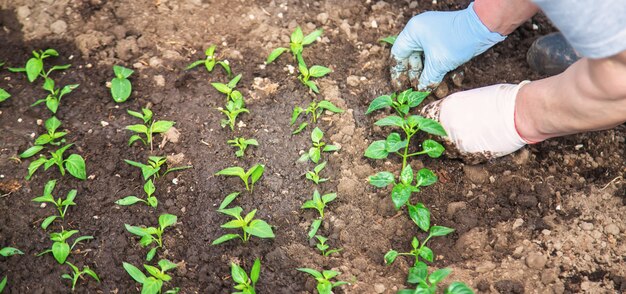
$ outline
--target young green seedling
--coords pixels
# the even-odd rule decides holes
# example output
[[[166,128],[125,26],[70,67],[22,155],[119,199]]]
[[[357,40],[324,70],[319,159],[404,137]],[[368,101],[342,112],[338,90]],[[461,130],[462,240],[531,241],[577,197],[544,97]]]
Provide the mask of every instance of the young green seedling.
[[[60,127],[61,123],[55,116],[48,118],[44,124],[48,134],[43,134],[39,136],[35,141],[35,145],[29,148],[23,152],[18,156],[21,158],[27,158],[33,156],[39,152],[44,149],[44,145],[48,144],[51,145],[58,146],[63,143],[65,143],[65,139],[63,138],[67,133],[62,131],[58,132],[56,130]]]
[[[145,200],[133,195],[117,200],[115,203],[122,206],[127,206],[132,205],[136,203],[141,202],[145,203],[145,204],[154,208],[157,208],[158,204],[158,200],[154,193],[156,189],[152,180],[153,179],[149,179],[144,185],[144,191],[146,195],[146,199]]]
[[[341,249],[343,248],[330,249],[329,250],[330,246],[326,244],[327,238],[319,235],[315,235],[315,237],[318,241],[317,245],[316,243],[316,248],[319,250],[322,255],[327,257],[328,256],[334,253],[338,253],[343,250]]]
[[[77,154],[72,154],[66,158],[64,158],[63,153],[74,144],[73,143],[64,146],[53,152],[49,152],[51,155],[50,159],[42,155],[38,159],[31,162],[28,168],[28,175],[26,176],[26,180],[30,179],[40,166],[44,165],[44,170],[48,170],[52,165],[57,165],[57,166],[64,177],[66,169],[72,176],[85,181],[86,177],[85,162],[83,157]],[[22,153],[19,157],[26,158],[34,155],[36,153]]]
[[[308,171],[305,176],[309,180],[316,184],[322,183],[327,181],[329,179],[325,178],[321,178],[319,174],[325,167],[327,163],[325,160],[324,162],[315,166],[313,171]]]
[[[315,41],[322,35],[323,31],[322,29],[318,29],[314,31],[306,36],[304,36],[302,29],[298,26],[291,35],[290,40],[290,49],[281,47],[274,49],[269,55],[266,61],[266,64],[270,64],[272,62],[285,52],[291,50],[292,53],[295,59],[302,54],[304,46],[312,44]]]
[[[53,242],[52,247],[38,254],[37,257],[48,253],[52,253],[56,261],[60,264],[64,264],[71,251],[78,244],[83,241],[93,239],[93,236],[81,236],[75,239],[71,247],[66,241],[72,236],[79,232],[78,230],[73,230],[67,231],[63,230],[58,233],[51,233],[50,238]]]
[[[43,89],[49,92],[45,99],[40,99],[33,103],[30,107],[35,106],[45,102],[48,109],[55,115],[61,102],[62,97],[70,93],[75,89],[78,88],[79,84],[75,84],[67,85],[62,88],[55,88],[55,84],[54,80],[46,77],[44,82]]]
[[[389,36],[379,39],[378,42],[385,43],[386,43],[392,46],[395,42],[397,38],[397,36],[393,35],[391,36]]]
[[[142,285],[142,294],[161,294],[164,282],[171,281],[172,277],[165,272],[177,268],[176,264],[168,260],[163,259],[158,262],[159,268],[148,265],[143,265],[146,270],[151,276],[149,277],[136,267],[129,263],[123,262],[123,267],[134,280]],[[164,292],[164,294],[177,294],[181,289],[177,287]]]
[[[262,176],[266,165],[260,164],[256,164],[250,168],[247,172],[241,167],[229,167],[222,170],[216,173],[216,175],[232,176],[236,176],[240,178],[244,183],[247,191],[253,191],[254,185]]]
[[[385,108],[393,108],[397,112],[399,116],[404,117],[408,114],[410,109],[419,106],[423,101],[431,92],[427,92],[413,91],[412,89],[408,89],[398,94],[393,92],[391,95],[383,95],[378,97],[371,102],[365,114],[369,114],[374,111]]]
[[[55,200],[54,196],[52,194],[56,184],[56,180],[50,180],[45,184],[43,195],[32,199],[32,201],[40,203],[52,203],[57,209],[59,215],[53,215],[48,217],[42,222],[41,227],[42,229],[46,230],[51,223],[55,220],[59,218],[63,220],[70,206],[75,206],[76,204],[74,201],[77,193],[77,189],[70,190],[65,199],[59,198]]]
[[[243,234],[226,234],[213,241],[211,245],[217,245],[233,239],[239,238],[246,244],[252,235],[259,238],[274,238],[275,236],[271,227],[268,223],[263,220],[253,218],[258,210],[253,210],[244,217],[241,216],[243,209],[239,206],[231,208],[218,209],[218,212],[231,216],[234,220],[229,221],[221,226],[222,228],[233,229],[241,229]]]
[[[380,172],[369,177],[368,180],[371,185],[381,188],[383,188],[391,184],[393,186],[391,196],[391,198],[397,210],[407,204],[409,208],[409,212],[414,208],[409,201],[412,193],[419,192],[421,187],[429,186],[437,182],[438,178],[432,171],[424,167],[414,174],[411,165],[405,166],[400,175],[400,182],[395,182],[395,176],[391,173],[386,171]]]
[[[9,257],[15,255],[23,255],[24,253],[18,249],[11,247],[5,247],[1,249],[0,250],[0,255],[4,257]],[[7,284],[8,279],[5,275],[1,281],[0,279],[0,293],[2,293]]]
[[[0,102],[2,102],[6,100],[12,96],[5,90],[1,88],[0,89]]]
[[[315,219],[312,223],[311,228],[309,232],[309,238],[313,238],[316,234],[321,224],[324,217],[324,210],[327,204],[336,199],[337,195],[336,193],[329,193],[321,196],[317,189],[313,192],[313,197],[311,200],[307,200],[301,207],[303,209],[313,209],[317,210],[319,214],[319,218]]]
[[[97,274],[87,266],[84,266],[82,270],[79,270],[79,268],[73,264],[69,262],[67,262],[71,269],[72,270],[71,275],[69,274],[63,274],[61,277],[68,280],[72,281],[72,291],[74,291],[77,283],[79,279],[86,275],[90,276],[99,283],[101,281],[100,280]]]
[[[294,108],[290,124],[294,125],[297,120],[302,113],[306,115],[311,115],[312,122],[316,123],[319,117],[320,117],[324,110],[327,110],[334,113],[343,113],[344,111],[333,104],[329,101],[324,100],[319,102],[312,101],[306,109],[298,106]],[[298,127],[292,134],[298,134],[308,126],[308,122],[302,122]]]
[[[324,133],[317,127],[311,132],[311,138],[313,147],[310,148],[308,152],[303,154],[298,161],[306,161],[310,160],[317,164],[321,158],[322,152],[332,152],[336,151],[340,149],[340,147],[333,145],[328,145],[324,142],[320,140],[323,138]]]
[[[258,146],[258,144],[257,140],[253,139],[246,139],[242,137],[237,137],[235,138],[226,142],[231,146],[239,148],[240,149],[235,152],[236,157],[243,157],[246,150],[248,146],[252,145],[253,146]]]
[[[184,166],[171,168],[167,169],[164,173],[160,174],[161,168],[167,161],[167,157],[153,156],[149,156],[147,165],[142,163],[129,160],[123,160],[129,165],[137,167],[141,169],[144,180],[148,180],[151,176],[154,182],[159,178],[171,172],[173,172],[188,169],[194,166]]]
[[[318,294],[331,294],[333,288],[343,285],[349,284],[348,282],[342,281],[331,282],[331,280],[337,276],[342,273],[336,271],[330,270],[324,270],[320,273],[319,271],[313,269],[307,268],[299,268],[296,270],[303,272],[308,273],[316,279],[317,283],[317,288]]]
[[[60,66],[54,66],[48,70],[49,71],[44,70],[44,65],[43,60],[49,57],[55,57],[59,56],[58,52],[53,49],[48,49],[44,51],[41,50],[32,52],[33,57],[28,60],[24,68],[8,68],[9,71],[14,72],[26,72],[28,80],[32,83],[40,76],[46,79],[52,71],[59,70],[63,70],[68,68],[72,65],[69,64]]]
[[[111,94],[114,101],[118,103],[124,102],[130,97],[132,90],[132,85],[128,78],[132,75],[134,71],[130,69],[126,68],[122,66],[114,65],[113,69],[115,76],[111,81]]]
[[[134,142],[139,140],[145,144],[143,145],[149,145],[151,150],[153,150],[153,134],[163,133],[167,132],[175,123],[174,121],[169,121],[161,120],[157,121],[153,120],[153,113],[150,109],[142,108],[142,113],[137,112],[129,110],[127,112],[132,116],[143,120],[143,124],[130,125],[125,128],[136,133],[130,137],[128,144],[130,146]],[[140,136],[143,135],[144,137]]]
[[[220,124],[222,128],[229,126],[232,131],[235,126],[237,117],[242,113],[249,113],[249,109],[245,108],[243,98],[232,101],[227,101],[225,109],[221,107],[215,108],[224,114],[227,118],[221,120]]]
[[[225,94],[227,98],[227,101],[233,101],[242,100],[243,102],[243,96],[240,91],[236,90],[235,89],[243,74],[239,74],[226,84],[220,83],[211,83],[212,86],[221,93]]]
[[[174,225],[177,221],[177,216],[170,214],[163,214],[159,216],[159,227],[149,227],[145,228],[141,227],[133,226],[125,224],[126,229],[133,234],[141,237],[139,242],[142,247],[146,247],[156,242],[155,246],[150,249],[146,257],[146,261],[151,261],[154,257],[158,249],[163,247],[162,235],[165,229],[170,226]]]
[[[409,271],[407,282],[411,284],[417,284],[415,289],[403,289],[396,292],[399,294],[412,294],[416,293],[433,294],[438,293],[437,288],[439,283],[445,279],[453,270],[446,268],[436,270],[429,274],[428,271],[428,267],[424,262],[419,262],[416,266],[412,267]],[[463,283],[459,282],[453,282],[444,290],[443,294],[474,294],[473,290]]]
[[[261,267],[261,261],[257,257],[251,269],[250,275],[249,277],[244,269],[235,263],[231,263],[231,275],[235,283],[238,283],[233,287],[240,292],[235,292],[232,294],[256,294],[255,287],[260,275]]]
[[[319,90],[317,84],[313,81],[309,78],[319,78],[325,76],[332,71],[328,68],[323,66],[317,65],[313,65],[312,67],[308,68],[302,57],[298,55],[298,68],[300,73],[298,77],[302,84],[303,84],[309,88],[315,93],[319,94]]]
[[[229,77],[232,75],[231,69],[227,60],[218,60],[215,54],[216,45],[212,45],[205,50],[205,59],[198,60],[187,66],[185,70],[192,69],[202,64],[206,67],[207,72],[211,73],[214,68],[216,64],[220,65],[226,72]]]

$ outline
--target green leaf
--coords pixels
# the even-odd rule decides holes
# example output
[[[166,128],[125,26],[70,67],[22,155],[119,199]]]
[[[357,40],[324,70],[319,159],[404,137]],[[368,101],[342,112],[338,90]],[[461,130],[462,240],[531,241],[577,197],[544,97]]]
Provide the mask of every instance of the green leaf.
[[[309,70],[309,75],[312,77],[317,77],[315,78],[323,77],[333,71],[328,68],[323,66],[316,65],[313,65]]]
[[[421,262],[417,262],[414,266],[409,269],[409,273],[408,275],[407,282],[413,284],[417,284],[421,282],[425,282],[426,279],[428,275],[428,267],[426,263],[419,261]]]
[[[392,173],[384,171],[385,172],[380,172],[376,174],[369,177],[368,180],[371,185],[381,188],[387,187],[389,184],[393,184],[395,181],[395,177]]]
[[[150,261],[155,257],[157,249],[157,247],[153,247],[155,248],[151,248],[148,252],[146,256],[146,261]]]
[[[408,205],[408,212],[410,217],[419,228],[428,233],[430,226],[430,212],[421,202],[416,205]]]
[[[239,266],[236,264],[231,262],[231,275],[233,279],[233,281],[239,284],[247,284],[248,282],[248,277],[244,269]]]
[[[32,83],[39,75],[43,69],[43,64],[42,60],[36,58],[32,58],[27,61],[25,69],[26,69],[27,76],[28,80]]]
[[[240,235],[236,234],[227,234],[220,237],[212,242],[212,245],[217,245],[233,239],[240,238],[241,238]]]
[[[240,75],[235,76],[232,80],[228,82],[227,86],[231,89],[235,88],[238,83],[242,77],[242,74],[238,74]]]
[[[321,151],[326,152],[332,152],[340,150],[340,147],[335,145],[329,145],[331,144],[324,146],[323,150]]]
[[[242,167],[229,167],[228,168],[222,169],[223,170],[217,172],[216,175],[235,176],[242,177],[242,179],[245,175],[246,174]]]
[[[413,91],[415,92],[410,93],[407,100],[408,105],[412,108],[417,106],[422,103],[425,98],[431,93],[429,92]]]
[[[299,268],[296,270],[307,273],[311,275],[315,278],[318,279],[322,279],[324,278],[322,274],[318,271],[313,269],[307,268]]]
[[[314,42],[317,38],[321,36],[323,32],[323,29],[318,29],[305,36],[303,39],[301,43],[304,45],[308,45]]]
[[[194,68],[206,62],[204,61],[206,60],[197,60],[186,67],[185,70],[189,70]]]
[[[8,92],[1,88],[0,89],[0,102],[2,102],[6,100],[12,96],[8,93]]]
[[[300,27],[298,25],[298,28],[297,26],[292,34],[290,39],[292,43],[296,43],[299,44],[303,43],[304,36],[302,31]]]
[[[288,48],[279,47],[279,48],[274,49],[269,55],[267,58],[266,63],[267,64],[271,63],[280,56],[280,55],[289,50]]]
[[[135,235],[142,237],[147,236],[151,236],[151,235],[147,228],[144,228],[136,226],[125,224],[125,227],[127,231]]]
[[[322,109],[330,111],[336,113],[343,113],[344,111],[336,106],[332,103],[331,102],[326,100],[321,100],[317,105],[317,107]]]
[[[315,93],[319,94],[319,90],[316,83],[312,81],[307,81],[305,84]]]
[[[323,137],[324,133],[317,127],[312,131],[311,136],[311,138],[312,142],[319,143],[320,141]]]
[[[386,158],[389,154],[386,147],[386,141],[382,140],[380,140],[372,142],[366,150],[364,156],[373,159],[382,159]]]
[[[394,250],[391,250],[385,254],[384,257],[385,263],[388,265],[393,263],[399,254],[398,252]]]
[[[46,230],[53,221],[59,217],[55,215],[51,216],[50,216],[45,219],[44,220],[41,225],[41,228],[45,230]]]
[[[115,78],[111,80],[111,87],[110,89],[113,100],[118,103],[125,102],[130,96],[132,91],[132,87],[131,83],[128,79],[122,78]]]
[[[24,253],[18,249],[11,247],[5,247],[1,249],[0,250],[0,255],[5,256],[3,257],[8,257],[16,255],[23,255]]]
[[[261,164],[257,164],[251,168],[247,173],[248,177],[249,176],[251,183],[251,184],[255,184],[262,176],[264,172],[265,166]]]
[[[259,258],[256,258],[254,263],[251,269],[250,276],[250,280],[252,281],[252,285],[255,285],[259,279],[261,267],[261,263]]]
[[[233,192],[226,196],[220,205],[218,209],[220,209],[221,210],[226,208],[240,193],[238,192]]]
[[[434,236],[444,236],[454,232],[454,229],[442,226],[432,226],[430,229],[429,235]]]
[[[116,76],[117,77],[126,79],[127,78],[134,72],[133,70],[126,68],[122,66],[114,65],[113,68],[114,73]]]
[[[394,132],[389,134],[386,140],[386,151],[389,153],[397,152],[401,149],[406,147],[408,143],[408,140],[402,140],[401,136],[399,134]]]
[[[321,158],[321,152],[319,148],[311,147],[308,154],[308,157],[312,162],[317,163],[318,163]]]
[[[42,156],[37,159],[38,160],[33,161],[29,164],[28,171],[28,175],[26,176],[26,180],[29,180],[39,167],[48,161],[48,159]]]
[[[405,185],[401,184],[396,184],[393,188],[392,190],[391,197],[396,209],[399,209],[406,204],[409,200],[411,195],[412,189],[412,187],[410,186]]]
[[[413,181],[413,171],[410,165],[407,165],[401,172],[400,177],[400,181],[405,185],[411,185]]]
[[[439,122],[436,121],[431,119],[426,118],[422,120],[421,120],[419,124],[419,128],[423,131],[431,134],[444,137],[448,135],[447,134],[446,132]]]
[[[222,209],[216,210],[219,212],[230,216],[237,219],[240,219],[241,217],[242,208],[238,206],[232,208]]]
[[[314,219],[312,223],[309,231],[308,234],[309,239],[312,239],[316,234],[320,227],[322,223],[322,220],[320,219]]]
[[[131,125],[124,127],[128,130],[130,130],[137,133],[144,133],[144,134],[148,132],[148,128],[145,125],[141,124],[134,124],[136,125]]]
[[[220,83],[211,83],[211,84],[215,89],[224,94],[228,94],[227,95],[232,91],[226,84]]]
[[[59,120],[54,116],[51,117],[45,121],[44,125],[47,131],[48,130],[49,132],[53,132],[56,131],[61,125],[61,121]]]
[[[177,221],[177,217],[176,215],[168,214],[162,214],[161,216],[160,214],[158,221],[161,228],[161,229],[165,229],[167,227],[174,225]]]
[[[163,133],[168,131],[175,123],[176,122],[170,121],[157,121],[155,122],[154,122],[151,128],[153,133]]]
[[[428,280],[430,283],[435,284],[439,283],[440,282],[448,276],[452,271],[451,269],[447,268],[442,268],[444,269],[440,269],[436,270],[429,275]]]
[[[26,158],[31,157],[41,151],[44,147],[45,146],[36,145],[29,148],[23,152],[18,156],[21,158]]]
[[[371,102],[366,112],[366,114],[368,114],[376,110],[383,109],[381,108],[391,107],[393,103],[392,97],[388,95],[384,95],[378,97]]]
[[[398,116],[392,115],[379,120],[375,122],[375,125],[380,126],[396,126],[402,128],[404,125],[404,119]]]
[[[420,187],[429,186],[437,182],[438,178],[432,171],[426,168],[422,168],[417,172],[416,177],[416,187]]]
[[[135,196],[128,196],[126,197],[115,201],[115,204],[123,206],[127,206],[132,205],[138,202],[145,202],[144,200],[139,198]]]
[[[265,221],[257,219],[250,222],[247,228],[244,228],[245,231],[251,235],[261,238],[274,238],[275,236],[270,225],[265,222]]]
[[[162,271],[165,272],[172,269],[177,268],[177,264],[165,259],[160,259],[162,260],[159,260],[158,264]]]
[[[473,290],[463,283],[459,282],[454,282],[449,285],[449,287],[445,290],[444,294],[474,294]]]
[[[164,282],[160,280],[153,277],[149,277],[144,281],[142,289],[141,294],[155,294],[160,293],[163,283]]]
[[[433,262],[434,256],[433,251],[429,248],[425,246],[420,249],[419,256],[426,260],[430,262]]]
[[[439,158],[443,153],[445,149],[441,144],[433,140],[427,139],[422,144],[423,150],[429,157],[434,158]]]
[[[90,276],[97,281],[100,282],[100,279],[96,273],[88,267],[84,267],[83,270],[83,272]]]
[[[65,260],[66,260],[70,253],[70,247],[67,243],[63,242],[54,242],[52,246],[52,254],[59,264],[64,264]]]
[[[295,123],[300,115],[304,110],[303,108],[297,106],[293,108],[295,109],[293,110],[291,119],[290,124],[291,125],[295,124]]]
[[[7,284],[7,276],[3,276],[5,277],[0,281],[0,293],[2,293]]]
[[[65,161],[65,167],[68,171],[70,174],[79,179],[83,180],[87,179],[86,178],[85,162],[81,155],[75,154],[71,154]]]
[[[387,44],[393,45],[395,42],[397,38],[397,36],[392,36],[394,35],[390,36],[389,36],[379,39],[378,42],[389,43]]]

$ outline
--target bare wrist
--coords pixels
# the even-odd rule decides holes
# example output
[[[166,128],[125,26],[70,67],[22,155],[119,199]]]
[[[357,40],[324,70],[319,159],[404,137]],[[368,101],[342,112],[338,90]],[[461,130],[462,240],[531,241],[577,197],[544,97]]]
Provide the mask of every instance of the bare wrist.
[[[538,11],[538,7],[528,0],[476,0],[474,3],[473,8],[482,23],[492,32],[497,32],[504,36],[511,33],[524,22],[534,15]]]

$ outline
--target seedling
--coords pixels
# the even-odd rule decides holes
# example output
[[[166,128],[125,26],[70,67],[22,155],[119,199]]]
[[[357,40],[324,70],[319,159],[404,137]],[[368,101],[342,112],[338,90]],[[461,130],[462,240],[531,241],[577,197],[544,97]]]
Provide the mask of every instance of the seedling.
[[[77,189],[70,190],[65,199],[59,198],[55,200],[52,194],[56,184],[56,180],[50,180],[45,184],[43,195],[32,199],[32,201],[40,203],[51,203],[56,206],[59,215],[53,215],[48,217],[42,222],[41,227],[42,229],[46,230],[53,221],[59,218],[63,220],[70,206],[75,206],[76,204],[74,201],[77,193]]]
[[[83,275],[87,275],[90,276],[98,282],[100,282],[100,280],[97,274],[87,266],[84,266],[82,270],[81,270],[76,266],[69,262],[66,263],[69,265],[72,270],[71,275],[69,274],[63,274],[61,277],[65,279],[68,279],[72,281],[72,291],[74,291],[77,283],[80,278],[83,278]]]
[[[274,49],[269,55],[266,61],[266,64],[270,64],[272,62],[285,52],[291,50],[295,60],[296,58],[302,54],[304,46],[312,44],[318,38],[322,35],[323,31],[322,29],[318,29],[314,31],[306,36],[304,36],[302,29],[298,26],[291,35],[290,40],[290,49],[281,47]]]
[[[150,109],[146,108],[142,108],[142,113],[137,112],[129,110],[127,112],[132,116],[143,120],[143,124],[130,125],[125,128],[136,133],[130,137],[128,144],[130,146],[134,142],[139,140],[145,144],[143,145],[149,145],[151,150],[153,150],[153,134],[163,133],[167,132],[175,123],[174,121],[157,121],[153,120],[153,113]]]
[[[56,114],[61,101],[62,97],[70,93],[80,85],[76,84],[67,85],[62,88],[55,88],[55,84],[54,80],[46,77],[44,82],[43,89],[49,92],[46,98],[37,100],[35,103],[31,104],[31,107],[38,105],[45,102],[47,107],[52,113]]]
[[[330,270],[324,270],[320,273],[319,271],[313,269],[307,268],[299,268],[296,270],[303,272],[308,273],[316,279],[317,283],[317,288],[318,294],[331,294],[333,288],[348,284],[350,283],[343,281],[330,282],[333,279],[341,273],[336,271]]]
[[[432,171],[426,168],[421,168],[415,175],[410,165],[407,165],[401,172],[399,182],[395,182],[395,177],[392,173],[384,171],[369,177],[368,181],[372,185],[381,188],[383,188],[391,184],[393,186],[391,196],[391,198],[397,210],[407,204],[409,208],[409,212],[414,208],[409,201],[412,193],[419,192],[421,187],[429,186],[437,182],[438,178]]]
[[[327,163],[326,161],[314,167],[313,171],[308,171],[306,174],[306,178],[316,184],[322,183],[327,181],[329,179],[325,178],[321,178],[319,174],[325,167]]]
[[[215,89],[224,94],[227,96],[227,101],[232,101],[243,100],[243,96],[240,91],[236,90],[235,89],[243,74],[239,74],[226,84],[220,83],[211,83],[211,84]]]
[[[315,235],[315,236],[318,241],[317,245],[316,243],[316,248],[319,250],[322,255],[327,257],[328,256],[335,253],[339,253],[342,249],[343,248],[330,249],[329,250],[330,246],[326,244],[327,238],[319,235]]]
[[[222,170],[216,173],[216,175],[232,176],[236,176],[240,178],[244,183],[247,191],[252,191],[256,182],[262,177],[265,167],[263,164],[256,164],[250,168],[247,172],[241,167],[229,167]]]
[[[385,43],[389,44],[389,45],[393,46],[397,38],[397,36],[393,35],[391,36],[389,36],[379,39],[378,42]]]
[[[0,255],[4,257],[8,257],[19,254],[19,255],[23,255],[24,253],[18,249],[11,247],[5,247],[1,249],[0,250]],[[0,292],[1,294],[6,286],[8,280],[7,276],[4,276],[2,280],[0,282]]]
[[[298,55],[298,68],[300,73],[298,77],[302,84],[310,88],[315,93],[319,94],[319,90],[317,84],[313,81],[309,78],[319,78],[325,76],[332,71],[328,68],[323,66],[317,65],[313,65],[312,67],[308,68],[302,57]]]
[[[44,125],[47,131],[47,134],[43,134],[38,137],[35,141],[35,145],[29,148],[19,155],[21,159],[22,158],[27,158],[33,156],[42,150],[46,144],[58,146],[62,143],[65,143],[65,139],[63,138],[67,133],[62,131],[58,132],[56,130],[60,127],[61,123],[55,116],[47,119]]]
[[[399,294],[411,294],[418,293],[433,294],[437,293],[438,284],[446,278],[453,270],[446,268],[436,270],[429,274],[428,271],[428,267],[424,262],[419,262],[419,264],[411,268],[408,275],[407,282],[411,284],[417,284],[415,289],[403,289],[396,292]],[[463,283],[459,282],[453,282],[444,290],[443,294],[474,294],[473,290]]]
[[[344,111],[336,106],[329,101],[323,100],[319,102],[312,101],[306,109],[298,106],[294,108],[290,124],[294,125],[297,120],[302,113],[306,115],[311,115],[312,122],[316,123],[319,117],[320,117],[324,110],[327,110],[334,113],[343,113]],[[308,123],[303,121],[295,131],[291,134],[298,134],[307,127]]]
[[[218,209],[217,211],[232,217],[234,219],[222,225],[221,228],[234,229],[241,228],[243,233],[242,235],[238,234],[226,234],[213,241],[211,245],[217,245],[233,239],[239,238],[246,244],[252,235],[259,238],[274,238],[275,236],[271,227],[268,223],[263,220],[253,218],[258,210],[253,210],[244,217],[241,216],[243,209],[238,206],[233,208]]]
[[[131,83],[128,79],[133,73],[134,71],[130,69],[120,66],[114,64],[113,69],[115,76],[111,81],[111,94],[114,101],[118,103],[125,102],[130,96],[132,91],[132,87]]]
[[[313,238],[316,234],[321,224],[324,217],[324,210],[327,204],[336,199],[337,195],[336,193],[331,193],[321,196],[317,189],[313,192],[313,198],[307,201],[302,205],[301,209],[313,209],[317,210],[319,214],[319,218],[313,221],[309,233],[309,238]]]
[[[44,70],[44,65],[43,60],[49,57],[55,57],[59,56],[58,52],[53,49],[48,49],[44,51],[41,50],[32,52],[33,57],[28,60],[24,68],[8,68],[9,71],[14,72],[26,72],[28,80],[32,83],[40,76],[46,79],[52,71],[59,70],[63,70],[68,68],[71,66],[70,64],[58,66],[54,66],[48,70],[49,71]]]
[[[408,89],[398,94],[393,92],[391,95],[383,95],[378,97],[371,102],[365,114],[369,114],[374,111],[377,110],[391,107],[397,112],[399,116],[404,117],[407,115],[410,109],[416,107],[423,102],[423,101],[431,92],[427,92],[413,91],[412,89]]]
[[[194,166],[184,166],[171,168],[167,169],[164,173],[160,173],[162,167],[167,161],[166,157],[154,156],[149,156],[147,165],[142,163],[129,160],[124,160],[128,164],[137,167],[141,169],[144,180],[148,180],[151,176],[155,182],[159,178],[171,172],[173,172],[188,169]]]
[[[253,146],[258,146],[258,144],[257,140],[253,139],[246,139],[242,137],[237,137],[235,138],[226,142],[231,146],[239,148],[240,149],[235,152],[236,157],[243,157],[246,150],[248,146],[252,145]]]
[[[146,199],[145,200],[133,195],[117,200],[115,203],[122,206],[127,206],[132,205],[139,202],[142,202],[156,209],[158,205],[158,200],[154,193],[156,189],[152,180],[153,179],[149,179],[144,185],[144,191],[146,195]]]
[[[163,214],[159,216],[159,227],[149,227],[145,228],[141,227],[133,226],[125,224],[126,229],[133,234],[141,237],[139,242],[142,247],[147,247],[152,244],[156,242],[156,246],[152,247],[149,251],[146,257],[146,261],[151,261],[154,257],[158,249],[163,247],[162,235],[165,229],[170,226],[174,225],[177,221],[177,216],[170,214]]]
[[[205,54],[206,58],[201,60],[198,60],[186,67],[186,70],[192,69],[204,63],[205,68],[210,74],[213,70],[216,64],[220,65],[226,72],[229,78],[232,74],[230,67],[227,60],[218,60],[215,54],[216,45],[212,45],[205,50]]]
[[[160,294],[164,283],[165,282],[171,281],[172,278],[166,272],[177,267],[176,264],[168,260],[163,259],[158,262],[159,268],[148,265],[143,265],[146,270],[151,276],[147,277],[141,270],[129,263],[123,262],[123,267],[134,280],[142,285],[142,294]],[[166,294],[177,294],[181,289],[177,287],[163,292]]]
[[[231,274],[233,281],[237,283],[234,287],[235,289],[241,291],[233,294],[256,294],[255,287],[260,275],[261,265],[259,258],[256,259],[251,269],[250,275],[249,277],[244,269],[235,263],[231,263]]]
[[[8,92],[1,88],[0,89],[0,102],[2,102],[6,100],[12,96],[8,93]]]
[[[317,127],[311,132],[311,138],[313,147],[309,149],[308,153],[304,153],[299,159],[298,161],[306,161],[310,160],[317,164],[321,158],[322,152],[332,152],[336,151],[341,148],[335,145],[326,144],[325,142],[321,141],[323,137],[324,133]]]
[[[77,154],[71,154],[65,159],[63,155],[65,151],[73,145],[73,143],[64,146],[53,152],[49,152],[51,155],[50,159],[42,155],[38,159],[31,162],[28,168],[28,175],[26,176],[26,180],[30,179],[40,166],[44,165],[44,170],[48,170],[52,165],[57,165],[57,166],[64,177],[66,169],[72,176],[85,181],[86,177],[85,162],[83,157]],[[35,153],[22,153],[19,157],[26,158],[31,156]]]
[[[37,257],[48,253],[52,253],[56,261],[60,264],[64,264],[71,251],[78,244],[83,241],[93,239],[93,236],[81,236],[75,239],[71,247],[66,241],[72,236],[79,232],[78,230],[73,230],[67,231],[63,230],[58,233],[51,233],[50,238],[53,242],[52,247],[38,254]]]
[[[231,130],[235,130],[234,129],[238,115],[242,113],[249,113],[249,109],[245,108],[243,98],[232,101],[228,101],[226,104],[226,109],[221,107],[215,108],[226,115],[227,119],[222,119],[220,123],[222,128],[229,126]]]

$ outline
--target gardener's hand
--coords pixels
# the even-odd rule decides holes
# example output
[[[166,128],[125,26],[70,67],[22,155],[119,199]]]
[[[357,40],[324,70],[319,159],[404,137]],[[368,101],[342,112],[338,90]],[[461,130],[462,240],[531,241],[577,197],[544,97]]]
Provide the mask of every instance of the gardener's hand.
[[[518,85],[510,84],[501,84],[455,93],[443,99],[429,104],[422,109],[422,114],[427,117],[439,121],[449,135],[444,139],[447,146],[447,156],[452,157],[460,157],[470,163],[474,163],[506,155],[519,149],[529,142],[525,141],[518,133],[515,120],[515,108],[518,90],[529,82],[523,82]]]
[[[485,51],[495,44],[506,38],[500,34],[489,30],[480,20],[471,3],[466,9],[452,12],[426,12],[413,17],[399,35],[391,50],[391,76],[392,86],[397,90],[406,89],[408,81],[419,90],[432,90],[441,82],[445,74]],[[421,59],[422,54],[424,59],[423,73]]]

